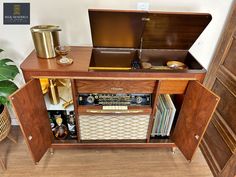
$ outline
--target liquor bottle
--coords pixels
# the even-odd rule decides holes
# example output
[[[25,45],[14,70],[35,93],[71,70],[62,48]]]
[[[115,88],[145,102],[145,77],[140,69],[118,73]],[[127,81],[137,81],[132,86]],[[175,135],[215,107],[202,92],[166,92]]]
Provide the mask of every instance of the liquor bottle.
[[[55,130],[56,124],[54,117],[52,116],[50,112],[48,112],[49,119],[50,123],[51,129],[53,132]]]
[[[58,116],[56,119],[57,126],[56,127],[54,133],[54,135],[57,139],[62,140],[66,139],[68,135],[68,131],[67,127],[63,124],[63,120],[62,118]]]
[[[75,120],[75,116],[73,111],[70,111],[70,112],[67,119],[67,123],[70,134],[70,137],[73,139],[77,138],[76,127]]]

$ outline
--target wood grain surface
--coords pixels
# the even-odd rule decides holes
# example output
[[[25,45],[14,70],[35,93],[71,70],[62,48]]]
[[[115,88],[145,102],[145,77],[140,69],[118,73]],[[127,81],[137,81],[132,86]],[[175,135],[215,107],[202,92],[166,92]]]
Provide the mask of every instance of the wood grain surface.
[[[183,104],[181,108],[176,126],[173,135],[173,139],[177,146],[182,152],[186,158],[186,159],[191,160],[193,156],[195,151],[199,144],[204,134],[206,129],[219,101],[219,97],[214,94],[205,88],[198,82],[194,81],[190,81],[184,98]]]
[[[236,134],[236,120],[235,116],[236,104],[236,98],[232,92],[230,92],[228,88],[223,85],[224,84],[217,79],[216,80],[211,90],[222,98],[218,105],[217,110],[219,113],[223,118],[223,119],[231,129],[234,133],[235,136]]]
[[[145,49],[149,48],[153,49],[157,48],[162,49],[189,49],[204,30],[208,24],[212,19],[210,14],[193,14],[189,13],[181,14],[175,13],[177,14],[169,13],[148,13],[147,17],[150,19],[146,24],[142,35],[143,39],[143,48]]]
[[[193,69],[180,71],[174,70],[163,71],[158,70],[158,71],[153,70],[149,71],[142,71],[144,70],[139,71],[135,70],[118,72],[116,71],[89,71],[89,66],[92,54],[92,47],[86,47],[72,46],[71,51],[68,56],[74,59],[73,65],[66,66],[58,65],[56,61],[60,57],[49,59],[42,59],[37,57],[35,51],[32,51],[28,57],[24,60],[20,67],[22,69],[25,80],[28,81],[33,77],[47,77],[64,78],[62,77],[69,78],[85,79],[108,80],[174,80],[178,79],[183,80],[197,80],[201,81],[204,77],[206,70],[202,68],[200,69]],[[168,50],[164,52],[166,56],[170,55],[173,56],[175,52],[174,50]],[[189,60],[195,60],[194,58]],[[178,53],[180,51],[175,51]],[[144,52],[147,53],[147,51]]]
[[[212,124],[215,126],[209,126],[204,137],[204,143],[201,147],[202,151],[205,155],[209,165],[216,177],[236,177],[236,121],[235,117],[236,109],[236,74],[235,70],[236,64],[235,56],[236,44],[236,1],[233,1],[228,17],[227,22],[225,23],[223,32],[218,44],[214,57],[209,67],[207,75],[204,81],[204,85],[210,89],[221,97],[219,104],[214,114],[214,119],[212,119]]]
[[[161,84],[159,92],[161,94],[184,94],[185,92],[186,86],[187,88],[188,81],[186,80],[164,80],[166,81],[161,81]]]
[[[211,122],[208,127],[207,131],[204,137],[205,141],[207,141],[209,145],[210,143],[211,145],[209,148],[213,155],[216,160],[218,166],[219,165],[221,171],[223,169],[225,165],[232,155],[232,153],[227,145],[224,141],[224,140],[219,133],[216,128],[215,128],[213,123]]]
[[[60,65],[55,61],[61,57],[59,56],[55,58],[48,59],[38,58],[34,49],[29,55],[23,62],[21,65],[21,69],[23,70],[34,71],[38,70],[40,67],[41,71],[51,71],[66,72],[70,72],[74,71],[79,72],[84,71],[88,71],[88,67],[89,65],[90,59],[92,52],[92,48],[90,47],[71,47],[71,51],[69,53],[67,57],[69,57],[73,59],[73,64],[66,66]]]
[[[52,133],[48,116],[46,107],[44,101],[43,95],[41,89],[38,79],[34,79],[26,84],[23,88],[20,89],[12,95],[10,97],[11,102],[15,113],[20,123],[21,129],[24,135],[27,144],[31,153],[34,162],[38,162],[42,157],[50,146],[52,142]]]
[[[124,81],[115,81],[109,80],[111,81],[105,80],[100,80],[102,81],[96,80],[76,80],[76,84],[78,92],[81,93],[153,93],[155,84],[155,81]]]

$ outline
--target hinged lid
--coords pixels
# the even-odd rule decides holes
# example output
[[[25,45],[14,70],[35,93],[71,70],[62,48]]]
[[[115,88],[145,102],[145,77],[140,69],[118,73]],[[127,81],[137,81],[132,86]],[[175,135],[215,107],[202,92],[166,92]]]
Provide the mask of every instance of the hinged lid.
[[[94,47],[115,48],[139,48],[141,36],[143,31],[144,26],[145,22],[140,19],[147,14],[140,12],[118,11],[100,10],[89,10],[89,14],[91,31],[93,44]]]
[[[211,20],[211,15],[204,13],[178,13],[156,12],[134,11],[101,10],[89,10],[89,14],[92,37],[93,45],[94,47],[115,48],[140,48],[141,42],[142,40],[142,48],[149,49],[189,49],[209,23]]]

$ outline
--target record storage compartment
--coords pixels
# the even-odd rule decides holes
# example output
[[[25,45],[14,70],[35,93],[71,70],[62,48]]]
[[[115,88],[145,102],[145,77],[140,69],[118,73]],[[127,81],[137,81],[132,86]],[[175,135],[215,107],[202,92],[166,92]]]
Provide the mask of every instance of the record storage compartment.
[[[156,106],[156,111],[154,114],[154,119],[152,127],[151,135],[151,139],[153,140],[162,139],[170,139],[174,131],[175,126],[177,121],[178,121],[179,112],[181,108],[184,95],[185,94],[171,94],[173,95],[167,94],[160,94],[158,97],[158,102]]]

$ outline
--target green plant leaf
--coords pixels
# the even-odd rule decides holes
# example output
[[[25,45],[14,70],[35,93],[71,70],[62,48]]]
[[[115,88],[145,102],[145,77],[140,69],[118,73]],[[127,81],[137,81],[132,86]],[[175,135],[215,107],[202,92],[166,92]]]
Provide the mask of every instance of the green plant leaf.
[[[0,53],[4,51],[3,49],[0,49]]]
[[[2,59],[0,61],[0,81],[7,80],[11,79],[12,81],[19,72],[18,68],[13,64],[8,64],[14,62],[10,59],[6,58]]]
[[[14,61],[8,58],[2,58],[4,59],[0,59],[0,65],[6,66],[4,65],[10,65],[6,63],[12,62],[10,63],[14,63]]]
[[[10,103],[8,99],[6,97],[0,96],[0,104],[7,105],[11,104]]]
[[[5,100],[8,100],[8,96],[18,89],[18,88],[15,83],[14,83],[10,81],[0,81],[0,91],[1,103],[4,104],[8,101]]]

